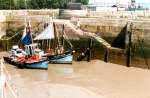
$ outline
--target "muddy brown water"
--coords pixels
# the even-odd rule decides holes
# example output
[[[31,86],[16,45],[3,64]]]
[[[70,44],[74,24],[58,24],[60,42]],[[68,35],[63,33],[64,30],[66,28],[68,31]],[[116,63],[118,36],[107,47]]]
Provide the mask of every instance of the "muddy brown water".
[[[102,96],[92,91],[91,91],[84,87],[84,82],[82,83],[83,82],[80,83],[80,79],[82,79],[82,77],[87,77],[83,74],[80,74],[78,68],[79,68],[78,63],[75,67],[74,64],[49,64],[49,68],[48,70],[32,69],[19,69],[15,66],[9,64],[5,62],[4,61],[4,65],[7,70],[9,74],[5,74],[7,78],[6,78],[13,89],[13,90],[18,96],[18,98],[34,98],[32,97],[39,98],[103,98]],[[6,94],[7,98],[14,98],[14,97],[7,85],[6,88]],[[1,57],[6,56],[10,55],[6,52],[1,52],[0,54],[0,58],[3,58]],[[80,84],[83,85],[83,87],[80,86]],[[85,66],[84,64],[83,67]]]
[[[81,62],[77,62],[73,61],[73,64],[49,64],[49,69],[47,70],[31,69],[19,69],[5,62],[4,63],[5,66],[8,71],[11,78],[9,81],[14,88],[15,86],[18,96],[18,98],[34,98],[32,97],[39,98],[149,98],[150,96],[150,92],[149,94],[150,88],[150,80],[149,75],[150,77],[150,71],[145,69],[141,69],[133,67],[128,68],[128,67],[118,65],[109,63],[106,63],[102,61],[97,60],[93,60],[90,62],[83,61]],[[14,98],[10,92],[10,91],[6,86],[7,92],[7,98]],[[4,53],[0,53],[0,57],[8,55],[7,53],[3,52]]]

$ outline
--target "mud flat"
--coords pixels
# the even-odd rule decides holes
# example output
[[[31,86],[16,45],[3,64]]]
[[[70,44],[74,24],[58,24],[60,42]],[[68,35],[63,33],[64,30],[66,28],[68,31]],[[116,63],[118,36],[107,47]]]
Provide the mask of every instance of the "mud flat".
[[[130,67],[130,68],[123,66],[118,65],[104,62],[99,60],[94,60],[90,62],[83,61],[81,62],[76,62],[74,61],[72,65],[67,65],[63,64],[61,65],[53,64],[49,64],[49,69],[47,70],[37,70],[23,69],[19,69],[13,66],[6,63],[4,63],[11,76],[11,83],[13,83],[16,87],[18,91],[19,98],[34,98],[32,97],[41,98],[146,98],[150,97],[150,92],[149,94],[150,88],[150,78],[148,78],[150,75],[150,71],[146,69],[142,69]],[[12,97],[9,91],[7,92],[8,96],[7,98],[12,98]],[[7,53],[2,52],[1,51],[0,56],[6,55]]]

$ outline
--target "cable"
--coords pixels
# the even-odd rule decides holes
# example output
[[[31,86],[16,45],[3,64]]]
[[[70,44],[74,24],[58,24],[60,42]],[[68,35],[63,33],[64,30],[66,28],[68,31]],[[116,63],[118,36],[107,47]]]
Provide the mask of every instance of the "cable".
[[[73,46],[72,43],[67,39],[69,39],[65,32],[64,31],[64,36],[63,34],[64,39],[68,42],[71,47],[72,50]]]
[[[3,40],[9,40],[13,38],[19,34],[21,32],[19,32],[15,34],[11,37],[6,39],[0,39]]]

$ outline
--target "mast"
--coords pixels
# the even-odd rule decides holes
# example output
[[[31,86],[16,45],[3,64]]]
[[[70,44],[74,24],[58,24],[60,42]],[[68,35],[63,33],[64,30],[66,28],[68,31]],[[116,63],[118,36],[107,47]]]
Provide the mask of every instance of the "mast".
[[[62,30],[62,42],[61,40],[63,47],[64,45],[64,38],[63,35],[64,37],[65,28],[63,27],[65,27],[63,23]]]
[[[52,25],[52,28],[53,26],[53,18],[50,18],[49,16],[50,21],[49,19],[49,25]],[[48,48],[51,49],[51,39],[49,39],[48,44],[49,45]],[[51,29],[53,29],[53,33],[54,32],[54,28]]]
[[[56,39],[57,37],[56,41],[57,43],[56,44],[58,49],[59,49],[61,44],[60,43],[60,37],[58,33],[59,33],[56,29],[56,25],[55,23],[55,27]]]
[[[55,38],[53,43],[54,45],[53,44],[54,48],[55,50],[56,48],[56,38],[57,40],[56,35],[56,26],[54,22],[53,22],[54,34]]]
[[[21,41],[22,44],[27,45],[28,45],[33,43],[31,31],[31,23],[30,25],[29,16],[28,19],[28,23],[27,20],[27,12],[26,10],[25,17],[25,26],[23,34]],[[25,4],[26,4],[26,3],[25,2]],[[26,6],[26,8],[27,8],[27,7]]]

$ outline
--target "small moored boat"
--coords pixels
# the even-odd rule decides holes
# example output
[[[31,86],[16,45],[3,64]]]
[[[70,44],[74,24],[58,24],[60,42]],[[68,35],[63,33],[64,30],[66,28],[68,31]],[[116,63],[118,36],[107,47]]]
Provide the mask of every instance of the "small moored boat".
[[[48,59],[50,63],[61,64],[72,64],[72,60],[73,58],[72,54],[72,50],[68,51],[67,51],[63,53],[59,54],[51,55],[47,55]]]

